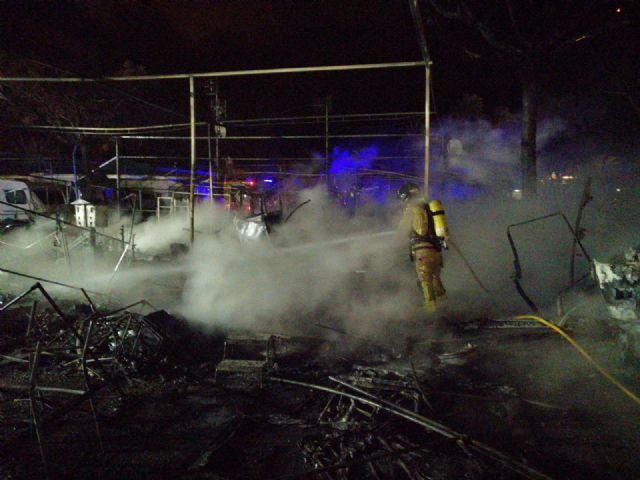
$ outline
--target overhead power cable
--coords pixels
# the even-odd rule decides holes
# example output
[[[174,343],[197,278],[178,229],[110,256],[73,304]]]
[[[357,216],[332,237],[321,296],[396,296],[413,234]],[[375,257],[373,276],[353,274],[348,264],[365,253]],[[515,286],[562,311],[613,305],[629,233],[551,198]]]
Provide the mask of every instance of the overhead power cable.
[[[35,130],[64,131],[87,134],[98,135],[102,134],[106,135],[128,133],[151,131],[174,130],[185,129],[190,128],[190,123],[183,124],[167,124],[127,127],[102,127],[62,126],[28,125],[12,126],[8,128],[15,128]],[[202,126],[207,125],[207,122],[196,122],[196,126]]]
[[[348,114],[328,115],[329,121],[337,121],[343,119],[353,120],[364,119],[362,120],[373,119],[400,119],[409,118],[417,116],[423,116],[425,112],[389,112],[385,113]],[[313,115],[309,116],[273,117],[238,119],[226,120],[224,123],[228,125],[261,124],[270,124],[275,122],[288,121],[315,121],[324,122],[326,118],[321,115]]]

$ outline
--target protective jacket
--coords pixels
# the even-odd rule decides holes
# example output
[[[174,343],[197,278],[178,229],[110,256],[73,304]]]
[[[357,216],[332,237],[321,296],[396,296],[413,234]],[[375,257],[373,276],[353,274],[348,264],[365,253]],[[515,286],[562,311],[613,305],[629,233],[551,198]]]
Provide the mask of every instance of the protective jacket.
[[[436,232],[433,215],[426,202],[419,200],[409,204],[405,210],[401,224],[404,231],[409,233],[411,258],[415,263],[419,286],[423,294],[425,311],[431,313],[435,311],[439,303],[446,299],[446,292],[440,277],[442,266],[441,241]]]

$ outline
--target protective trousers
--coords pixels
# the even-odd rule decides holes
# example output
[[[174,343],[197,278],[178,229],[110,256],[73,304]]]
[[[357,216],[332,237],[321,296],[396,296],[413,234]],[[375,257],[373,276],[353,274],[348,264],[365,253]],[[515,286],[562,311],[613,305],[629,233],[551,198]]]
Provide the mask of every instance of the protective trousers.
[[[434,248],[419,248],[414,251],[417,277],[423,294],[424,302],[424,307],[427,313],[432,313],[436,311],[438,302],[441,302],[446,299],[446,292],[441,280],[440,274],[442,267],[442,257],[440,252]]]

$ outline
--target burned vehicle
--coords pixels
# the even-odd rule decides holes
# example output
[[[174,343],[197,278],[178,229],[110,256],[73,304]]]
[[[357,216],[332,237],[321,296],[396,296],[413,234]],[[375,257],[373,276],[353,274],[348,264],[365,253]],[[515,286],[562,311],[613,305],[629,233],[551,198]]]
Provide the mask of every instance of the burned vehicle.
[[[234,223],[240,242],[249,242],[261,239],[270,239],[280,225],[284,224],[302,207],[311,201],[307,200],[300,203],[289,205],[290,201],[285,201],[281,192],[250,189],[241,186],[234,189],[232,210],[236,212]],[[283,214],[285,210],[289,210],[287,214]]]

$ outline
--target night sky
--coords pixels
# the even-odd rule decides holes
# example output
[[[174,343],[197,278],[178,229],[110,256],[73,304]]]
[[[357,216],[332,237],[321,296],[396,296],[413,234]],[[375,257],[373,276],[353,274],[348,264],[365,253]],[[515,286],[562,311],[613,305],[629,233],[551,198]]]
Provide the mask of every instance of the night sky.
[[[9,0],[1,3],[2,49],[17,59],[32,59],[87,76],[113,75],[127,59],[145,67],[147,73],[180,73],[222,70],[408,61],[422,59],[407,0],[320,0],[316,1],[216,0],[114,0],[110,1],[60,0],[53,2]],[[417,68],[391,71],[222,79],[219,92],[227,101],[229,118],[315,113],[310,105],[318,98],[331,94],[335,113],[417,110],[423,108],[423,72]],[[542,16],[537,5],[567,3],[564,16],[555,20],[578,32],[581,23],[574,19],[568,6],[583,5],[574,17],[600,16],[604,25],[618,5],[631,25],[604,34],[555,59],[545,78],[544,92],[554,99],[547,103],[552,110],[558,96],[585,96],[606,104],[604,117],[632,119],[635,115],[625,100],[602,93],[607,89],[614,89],[603,69],[604,63],[624,77],[637,79],[638,41],[636,2],[527,2],[514,2]],[[498,105],[505,105],[515,112],[519,111],[520,87],[516,69],[491,59],[487,62],[471,59],[467,51],[484,52],[482,42],[466,28],[434,16],[427,1],[420,2],[432,58],[436,116],[448,114],[463,93],[476,93],[483,97],[487,115]],[[185,81],[137,85],[136,94],[186,115]],[[539,26],[552,22],[549,18],[540,17]],[[168,115],[167,120],[177,120],[177,116]]]

